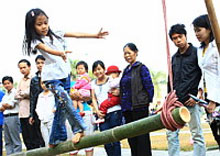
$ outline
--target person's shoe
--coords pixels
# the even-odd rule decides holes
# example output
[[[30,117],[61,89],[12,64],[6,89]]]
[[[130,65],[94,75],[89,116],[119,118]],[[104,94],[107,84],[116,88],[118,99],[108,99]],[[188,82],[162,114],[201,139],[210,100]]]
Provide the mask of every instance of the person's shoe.
[[[77,152],[70,152],[69,154],[70,156],[74,156],[75,154],[75,156],[79,153]]]
[[[98,124],[106,122],[105,121],[105,119],[99,119],[101,118],[98,119],[93,123]]]
[[[85,116],[85,112],[79,112],[79,113],[81,117]]]

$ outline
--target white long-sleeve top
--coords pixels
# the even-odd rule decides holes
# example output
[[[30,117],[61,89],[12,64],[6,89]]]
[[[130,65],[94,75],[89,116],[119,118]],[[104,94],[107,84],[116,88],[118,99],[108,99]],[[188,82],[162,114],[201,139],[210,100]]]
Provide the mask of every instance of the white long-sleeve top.
[[[202,76],[199,87],[200,88],[204,90],[204,80],[205,78],[207,92],[208,94],[207,99],[211,100],[215,102],[220,103],[220,57],[215,41],[213,41],[209,43],[209,45],[207,51],[206,51],[204,56],[202,56],[203,50],[205,48],[198,48],[198,62],[200,67],[202,71]]]
[[[2,104],[6,104],[5,103],[9,104],[12,108],[11,109],[7,109],[2,113],[5,115],[12,113],[18,113],[19,111],[18,101],[15,99],[16,92],[17,92],[15,88],[12,88],[9,92],[5,92],[7,93],[3,96],[1,103],[0,101],[0,107],[2,107]]]
[[[52,92],[49,92],[49,93],[45,95],[44,92],[41,92],[38,97],[37,105],[36,106],[36,110],[35,110],[38,115],[38,116],[42,123],[43,122],[47,122],[53,120],[54,116],[54,112],[53,111],[55,108],[55,98]]]

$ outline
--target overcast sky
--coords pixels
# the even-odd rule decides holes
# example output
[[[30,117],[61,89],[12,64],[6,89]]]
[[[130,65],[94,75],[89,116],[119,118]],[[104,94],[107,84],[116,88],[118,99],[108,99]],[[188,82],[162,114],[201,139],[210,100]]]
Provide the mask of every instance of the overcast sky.
[[[33,60],[36,56],[27,57],[22,54],[22,44],[24,36],[24,25],[26,12],[33,8],[40,8],[45,11],[49,18],[49,23],[52,30],[62,30],[68,32],[80,32],[97,33],[101,27],[111,33],[106,38],[101,40],[93,39],[68,39],[69,50],[74,51],[70,56],[71,59],[85,60],[89,65],[90,70],[93,62],[99,59],[105,62],[106,66],[113,65],[111,64],[117,65],[122,69],[128,64],[124,61],[122,48],[126,43],[131,42],[135,43],[139,50],[139,54],[138,59],[148,66],[150,70],[158,71],[159,70],[167,71],[164,24],[161,0],[86,0],[14,0],[0,1],[0,16],[1,22],[0,26],[1,42],[0,73],[0,79],[6,75],[10,75],[16,79],[20,79],[21,75],[17,67],[17,62],[24,57],[30,60],[32,64],[32,74],[36,71],[35,65]],[[195,17],[207,13],[204,0],[167,0],[167,9],[168,27],[179,22],[185,24],[188,31],[188,40],[198,47],[199,44],[194,35],[193,28],[191,24]],[[216,11],[220,10],[220,0],[213,0],[216,7]],[[171,51],[172,55],[176,50],[172,42],[170,42]],[[216,13],[220,18],[219,12]]]

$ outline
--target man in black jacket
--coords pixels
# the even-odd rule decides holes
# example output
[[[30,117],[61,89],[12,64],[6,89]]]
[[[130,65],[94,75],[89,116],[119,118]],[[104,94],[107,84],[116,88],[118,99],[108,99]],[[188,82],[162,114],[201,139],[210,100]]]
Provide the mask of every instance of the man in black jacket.
[[[178,46],[178,51],[173,55],[172,60],[173,85],[173,89],[176,90],[176,94],[178,98],[178,101],[182,102],[189,110],[191,115],[191,119],[189,123],[189,126],[192,137],[194,150],[193,152],[193,156],[204,156],[206,151],[205,147],[205,143],[201,126],[200,117],[200,108],[192,98],[190,98],[188,94],[192,94],[197,96],[198,91],[198,87],[201,77],[201,71],[198,65],[197,53],[197,49],[191,44],[187,42],[186,32],[184,24],[177,24],[172,26],[169,32],[169,36],[177,48]],[[178,136],[179,130],[173,132],[168,130],[167,132],[168,146],[168,152],[169,156],[179,156],[180,148]],[[170,92],[170,88],[168,88],[168,92]],[[168,83],[168,87],[170,86]]]
[[[29,123],[33,126],[35,127],[35,132],[31,132],[35,134],[34,140],[36,147],[34,148],[44,147],[45,145],[40,129],[40,121],[38,117],[38,116],[35,111],[37,102],[38,96],[43,90],[41,87],[40,83],[41,81],[41,73],[45,60],[45,59],[42,55],[38,55],[35,60],[36,65],[38,70],[36,73],[36,76],[31,79],[30,90],[30,114]]]

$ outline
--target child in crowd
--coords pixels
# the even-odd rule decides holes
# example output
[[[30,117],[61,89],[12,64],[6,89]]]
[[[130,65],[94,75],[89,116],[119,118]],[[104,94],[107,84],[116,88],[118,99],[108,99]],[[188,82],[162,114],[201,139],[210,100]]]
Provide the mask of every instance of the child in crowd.
[[[52,91],[55,96],[56,109],[49,141],[49,147],[54,147],[61,142],[65,141],[67,138],[65,123],[66,118],[67,118],[71,126],[73,133],[75,134],[72,140],[73,143],[78,143],[83,135],[84,130],[86,129],[86,125],[80,116],[74,108],[71,99],[69,95],[70,87],[70,66],[69,61],[67,58],[67,54],[72,52],[71,51],[67,51],[64,37],[87,38],[102,38],[108,34],[108,32],[102,32],[102,28],[97,34],[77,33],[65,33],[60,31],[56,32],[52,31],[49,25],[49,19],[45,12],[38,8],[36,9],[32,9],[27,12],[25,22],[25,36],[23,44],[23,50],[26,55],[35,54],[39,52],[43,55],[46,60],[41,75],[41,81],[43,81],[48,89]]]
[[[41,81],[41,86],[43,90],[39,95],[38,98],[36,108],[36,110],[35,110],[41,122],[40,129],[41,127],[41,132],[46,146],[48,146],[49,142],[49,138],[52,127],[53,120],[55,111],[56,111],[55,104],[55,98],[53,94],[50,90],[46,88],[45,84],[42,82]]]
[[[109,77],[109,81],[110,89],[108,93],[108,99],[104,100],[100,105],[100,107],[99,109],[103,112],[101,113],[106,114],[108,109],[109,108],[116,105],[120,103],[120,98],[119,96],[115,96],[115,95],[119,95],[114,93],[119,91],[120,79],[120,77],[119,76],[121,72],[117,66],[111,65],[113,66],[109,66],[107,69],[106,75],[110,76]],[[104,118],[100,118],[95,121],[96,124],[103,123],[105,121]]]
[[[84,97],[90,97],[91,86],[90,82],[91,80],[88,74],[88,67],[87,63],[83,61],[79,61],[76,66],[77,77],[75,85],[71,88],[71,92],[77,92]],[[81,100],[73,100],[74,108],[77,109],[78,107],[80,112],[79,112],[81,116],[84,116],[85,114],[83,110],[83,105]]]

